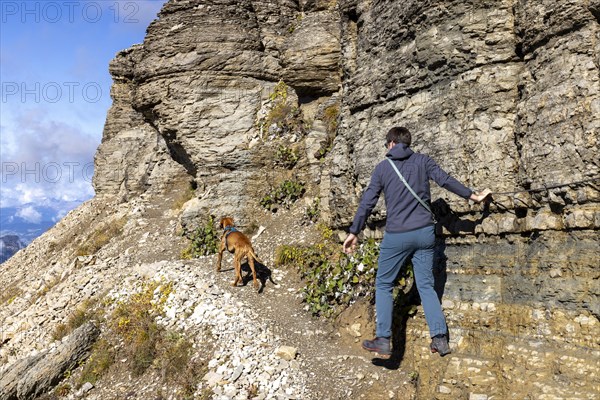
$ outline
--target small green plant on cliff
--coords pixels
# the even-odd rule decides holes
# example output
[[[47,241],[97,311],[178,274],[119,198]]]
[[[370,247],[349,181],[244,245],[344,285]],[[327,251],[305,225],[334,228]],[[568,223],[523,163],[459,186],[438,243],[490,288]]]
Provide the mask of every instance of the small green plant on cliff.
[[[105,245],[113,238],[122,234],[123,229],[128,219],[124,217],[113,220],[102,227],[94,231],[90,237],[83,243],[79,246],[76,252],[76,256],[93,255]]]
[[[289,24],[287,30],[290,34],[294,32],[297,27],[299,26],[303,19],[303,15],[301,14],[297,14],[296,19]]]
[[[361,244],[357,252],[350,257],[341,252],[341,246],[332,239],[332,233],[330,229],[322,226],[322,241],[310,246],[302,246],[284,245],[277,248],[275,262],[279,266],[292,265],[297,268],[306,285],[303,291],[305,301],[309,310],[316,315],[331,316],[336,312],[344,309],[360,296],[372,296],[374,292],[374,286],[379,248],[379,243],[373,239],[368,239]],[[400,289],[396,291],[396,296],[404,295],[403,289],[408,285],[408,278],[412,273],[412,269],[404,269],[397,280]]]
[[[304,216],[307,221],[311,223],[313,223],[317,222],[320,216],[320,199],[319,197],[315,197],[311,203],[306,207]]]
[[[275,156],[275,164],[283,167],[287,169],[291,169],[295,166],[299,159],[298,150],[294,148],[285,146],[279,146]]]
[[[279,207],[283,207],[288,208],[300,198],[301,198],[305,191],[305,188],[303,183],[297,181],[285,180],[276,187],[270,190],[260,201],[261,206],[273,212],[277,211]]]
[[[283,137],[289,134],[294,134],[300,136],[304,135],[308,128],[308,124],[303,118],[302,113],[298,106],[291,101],[288,97],[288,91],[291,90],[284,81],[279,81],[273,90],[269,97],[268,110],[264,116],[258,119],[257,126],[263,139],[269,138],[274,139]]]
[[[283,80],[280,80],[274,87],[272,92],[269,96],[269,100],[273,102],[278,101],[283,101],[287,100],[287,97],[288,87]]]
[[[188,237],[191,241],[188,247],[182,251],[181,258],[186,259],[196,258],[202,256],[213,254],[218,251],[219,241],[220,239],[215,227],[215,222],[214,218],[211,214],[205,223],[192,232]]]
[[[322,119],[326,126],[326,134],[327,132],[326,140],[322,143],[320,148],[314,155],[316,159],[321,159],[331,150],[336,133],[338,122],[340,110],[339,104],[336,104],[329,106],[323,110]]]

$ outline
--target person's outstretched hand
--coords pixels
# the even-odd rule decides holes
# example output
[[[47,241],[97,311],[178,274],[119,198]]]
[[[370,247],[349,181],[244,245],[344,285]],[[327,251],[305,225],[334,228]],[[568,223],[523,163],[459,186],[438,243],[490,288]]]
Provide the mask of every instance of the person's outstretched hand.
[[[344,253],[349,254],[353,253],[355,250],[358,240],[357,236],[351,233],[350,233],[346,239],[343,244],[343,249]]]
[[[471,200],[478,203],[482,201],[493,192],[489,189],[487,188],[482,191],[483,192],[477,193],[473,193],[470,197]]]

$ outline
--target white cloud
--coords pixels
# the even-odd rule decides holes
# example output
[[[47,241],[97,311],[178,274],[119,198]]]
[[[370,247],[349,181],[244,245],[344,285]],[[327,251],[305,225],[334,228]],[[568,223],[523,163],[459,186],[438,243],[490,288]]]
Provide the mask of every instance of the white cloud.
[[[45,192],[42,187],[37,187],[29,185],[25,183],[17,183],[14,188],[10,197],[3,194],[3,199],[16,199],[17,201],[16,205],[31,203],[38,203],[43,200],[47,199]]]
[[[36,224],[41,222],[42,215],[32,206],[28,206],[26,207],[21,209],[16,213],[16,217],[17,216],[31,223],[32,223]]]
[[[47,112],[39,109],[30,109],[10,118],[3,118],[2,133],[2,144],[8,144],[1,149],[0,197],[2,201],[2,207],[18,206],[29,203],[39,204],[47,202],[51,199],[86,200],[92,197],[94,193],[91,183],[93,171],[93,158],[100,140],[74,125],[50,118]]]

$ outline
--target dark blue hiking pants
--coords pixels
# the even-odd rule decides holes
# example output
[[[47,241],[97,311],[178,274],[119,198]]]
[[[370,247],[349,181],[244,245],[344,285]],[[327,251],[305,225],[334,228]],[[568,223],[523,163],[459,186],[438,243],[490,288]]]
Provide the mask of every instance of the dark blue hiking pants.
[[[433,264],[435,237],[434,226],[426,226],[426,227],[407,232],[397,233],[385,233],[381,244],[376,281],[376,336],[389,338],[391,333],[393,306],[393,299],[392,292],[397,275],[408,259],[412,257],[415,281],[420,296],[431,337],[447,333],[447,327],[438,296],[434,288]]]

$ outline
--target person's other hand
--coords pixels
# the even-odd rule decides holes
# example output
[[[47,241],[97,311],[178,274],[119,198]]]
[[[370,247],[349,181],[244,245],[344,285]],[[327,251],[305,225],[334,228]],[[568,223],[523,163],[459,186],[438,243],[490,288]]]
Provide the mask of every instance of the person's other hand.
[[[493,192],[489,189],[487,188],[482,191],[483,192],[477,193],[473,193],[470,198],[472,200],[478,203],[482,201]]]
[[[351,233],[350,233],[346,239],[343,244],[343,249],[344,253],[349,254],[353,253],[355,251],[358,240],[357,236]]]

